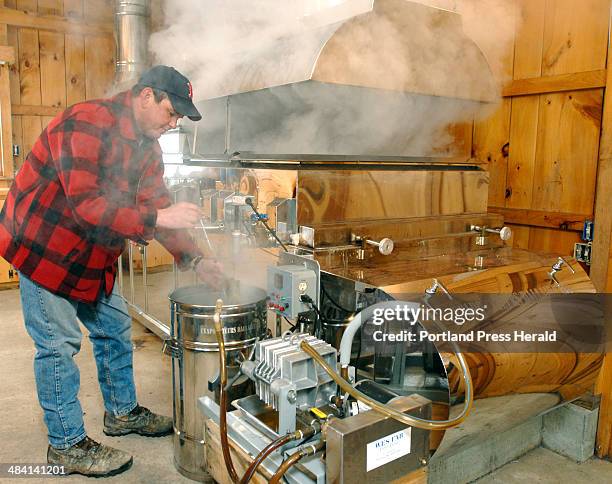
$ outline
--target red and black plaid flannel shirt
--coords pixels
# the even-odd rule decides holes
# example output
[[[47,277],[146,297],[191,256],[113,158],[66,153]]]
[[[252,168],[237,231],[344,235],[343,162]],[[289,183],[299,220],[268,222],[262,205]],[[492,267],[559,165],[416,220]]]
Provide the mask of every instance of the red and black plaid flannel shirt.
[[[54,293],[87,303],[96,301],[103,290],[109,296],[114,284],[117,259],[122,252],[125,238],[142,243],[156,237],[171,253],[183,268],[200,252],[186,230],[156,230],[157,210],[171,205],[170,195],[163,182],[163,167],[159,142],[139,136],[132,112],[132,98],[129,90],[110,99],[83,102],[72,106],[54,118],[36,141],[23,166],[16,176],[0,216],[0,254],[26,276]]]

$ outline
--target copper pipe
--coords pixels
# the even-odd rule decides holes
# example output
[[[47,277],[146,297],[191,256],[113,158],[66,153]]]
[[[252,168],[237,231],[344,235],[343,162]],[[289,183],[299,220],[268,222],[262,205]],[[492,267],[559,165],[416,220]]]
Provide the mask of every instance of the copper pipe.
[[[227,429],[227,393],[225,389],[227,382],[227,373],[225,347],[220,315],[223,305],[223,300],[217,299],[213,322],[214,320],[215,333],[219,348],[220,380],[220,437],[223,456],[228,473],[232,481],[236,484],[240,481],[233,464],[229,447]]]
[[[266,446],[255,458],[247,469],[240,482],[240,484],[247,484],[252,478],[260,464],[273,452],[287,443],[297,438],[294,432],[290,434],[287,434],[276,439]]]
[[[316,421],[303,430],[298,430],[280,437],[270,443],[258,454],[245,473],[239,484],[247,484],[254,474],[261,463],[273,452],[289,442],[294,440],[309,439],[321,431],[321,427],[320,422]]]
[[[304,457],[310,455],[314,455],[318,451],[324,448],[326,442],[322,439],[316,443],[307,445],[287,458],[279,467],[276,473],[272,477],[269,482],[269,484],[278,484],[288,469]]]
[[[278,484],[281,480],[283,476],[289,468],[300,460],[305,455],[300,451],[293,454],[282,463],[275,474],[274,474],[268,484]]]

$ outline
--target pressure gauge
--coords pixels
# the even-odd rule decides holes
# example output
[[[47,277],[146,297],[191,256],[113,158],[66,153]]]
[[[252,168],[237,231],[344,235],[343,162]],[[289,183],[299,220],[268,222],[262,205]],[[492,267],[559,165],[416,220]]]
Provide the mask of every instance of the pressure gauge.
[[[388,238],[383,238],[380,242],[378,248],[379,252],[383,255],[388,255],[392,253],[394,249],[394,241]]]
[[[501,240],[503,240],[505,241],[511,238],[512,234],[512,231],[510,227],[505,226],[500,229],[499,233]]]
[[[383,238],[378,242],[374,240],[369,239],[365,239],[365,243],[377,247],[380,253],[385,256],[391,254],[394,249],[394,241],[389,238]]]

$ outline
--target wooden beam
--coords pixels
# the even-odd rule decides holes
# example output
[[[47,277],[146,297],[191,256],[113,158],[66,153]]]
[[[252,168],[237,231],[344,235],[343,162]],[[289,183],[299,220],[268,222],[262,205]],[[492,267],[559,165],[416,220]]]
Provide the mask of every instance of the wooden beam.
[[[597,171],[597,180],[595,196],[594,219],[594,236],[592,252],[592,262],[590,276],[598,292],[605,292],[608,278],[611,241],[612,243],[612,211],[610,205],[612,190],[612,60],[608,56],[606,86],[603,104],[603,109],[598,166]],[[610,39],[608,48],[609,56],[612,51],[612,39]],[[612,398],[612,382],[610,388],[610,398]]]
[[[10,64],[14,64],[15,62],[15,51],[13,47],[12,46],[0,45],[0,62],[5,62]]]
[[[538,77],[515,80],[506,85],[502,92],[502,97],[507,97],[539,94],[555,92],[571,91],[606,87],[607,71],[603,69],[599,70],[550,76]]]
[[[55,15],[37,15],[32,13],[4,7],[0,7],[0,24],[5,24],[14,26],[56,31],[65,33],[76,34],[113,34],[113,24],[108,22],[103,23],[79,20]]]
[[[54,116],[61,112],[66,108],[62,107],[49,106],[33,105],[22,105],[18,104],[12,106],[12,114],[15,115],[42,116]]]
[[[571,213],[545,211],[528,209],[520,209],[497,207],[489,207],[488,212],[502,215],[505,223],[530,226],[536,227],[551,228],[570,231],[577,231],[581,232],[585,221],[594,219],[592,215]]]
[[[594,235],[590,276],[594,285],[599,292],[605,292],[608,279],[610,256],[610,248],[612,237],[612,211],[610,205],[610,198],[612,191],[612,61],[610,57],[612,50],[612,39],[609,35],[606,86],[604,98],[596,192],[595,197],[595,204]],[[608,342],[607,351],[596,388],[596,392],[601,395],[601,400],[597,433],[596,450],[597,455],[602,458],[612,456],[612,344]],[[608,18],[612,26],[612,12]]]
[[[9,78],[10,70],[9,65],[0,65],[0,127],[1,133],[0,156],[0,176],[11,178],[13,176],[14,170],[12,123],[11,122],[12,118],[10,94],[10,82]]]
[[[612,353],[608,352],[605,357],[603,365],[600,372],[596,388],[596,393],[602,395],[599,412],[599,418],[597,435],[596,452],[601,459],[612,455],[612,389]]]

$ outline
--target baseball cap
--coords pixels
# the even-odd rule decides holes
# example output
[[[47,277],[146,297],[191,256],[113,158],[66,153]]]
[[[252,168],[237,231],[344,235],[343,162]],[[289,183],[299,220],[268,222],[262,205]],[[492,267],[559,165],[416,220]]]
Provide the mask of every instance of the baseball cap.
[[[164,91],[167,95],[174,109],[177,113],[187,117],[193,121],[199,121],[202,117],[193,103],[193,92],[191,83],[187,78],[172,67],[161,65],[156,65],[144,72],[141,76],[138,82],[141,85]]]

